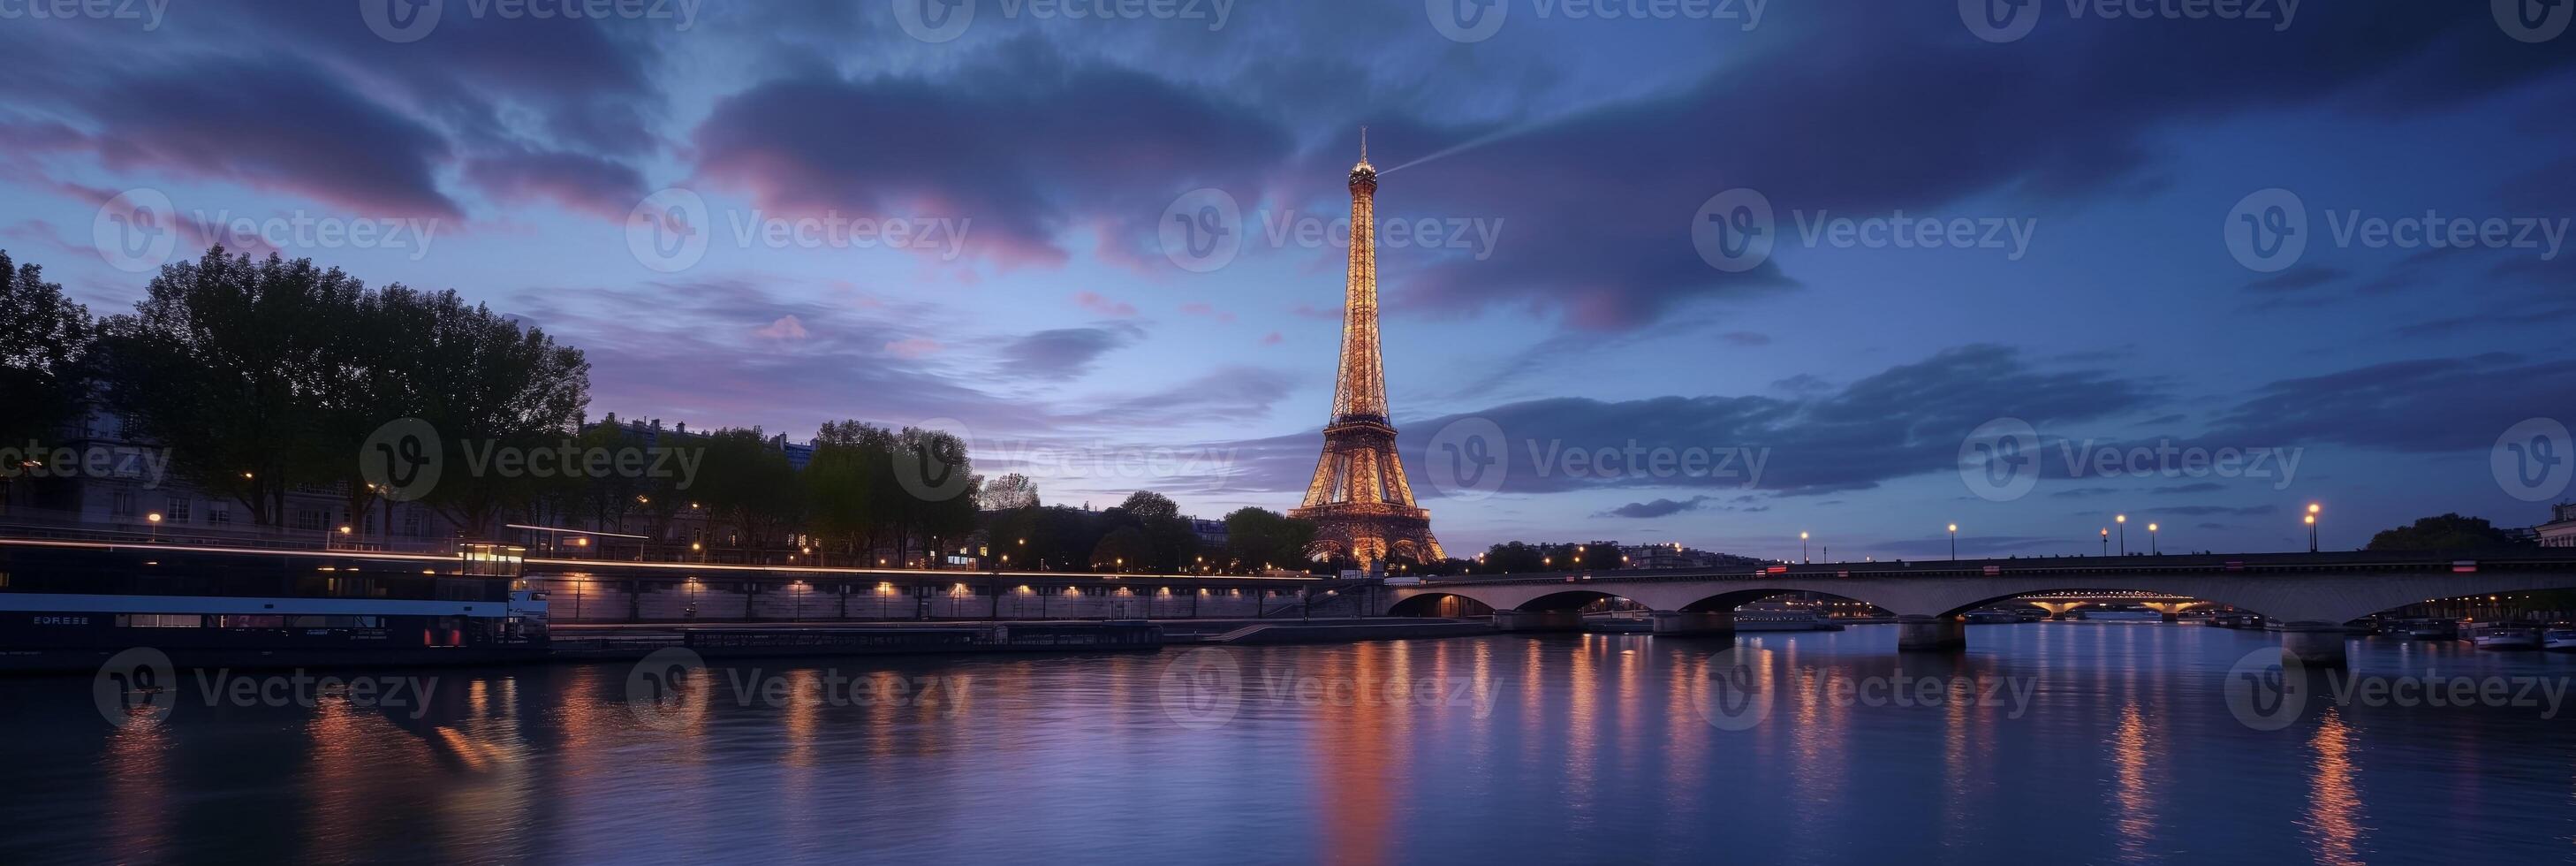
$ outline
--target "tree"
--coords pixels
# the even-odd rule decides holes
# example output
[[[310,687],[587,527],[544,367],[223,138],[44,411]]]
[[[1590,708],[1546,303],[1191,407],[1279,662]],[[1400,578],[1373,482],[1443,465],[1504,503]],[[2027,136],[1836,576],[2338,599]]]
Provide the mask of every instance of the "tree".
[[[760,428],[724,428],[691,443],[693,447],[705,447],[700,497],[712,520],[735,529],[740,546],[755,548],[782,541],[801,521],[804,489],[782,450],[772,447]]]
[[[1109,532],[1101,538],[1092,551],[1090,558],[1091,567],[1096,570],[1119,571],[1140,567],[1151,552],[1150,542],[1141,528],[1134,526],[1123,526]]]
[[[1313,541],[1315,529],[1312,523],[1258,507],[1245,507],[1230,513],[1224,519],[1227,529],[1226,547],[1223,555],[1238,569],[1298,566],[1307,560],[1304,553]]]
[[[108,388],[131,433],[169,448],[177,474],[204,492],[240,500],[256,524],[282,526],[286,490],[298,483],[323,484],[340,479],[340,473],[324,471],[328,451],[351,463],[356,452],[331,447],[318,435],[325,409],[323,379],[341,370],[325,361],[338,357],[339,330],[354,321],[361,285],[340,271],[316,269],[309,260],[285,261],[275,255],[256,265],[248,256],[228,257],[220,246],[209,249],[199,261],[165,265],[133,312],[109,320],[101,346]]]
[[[1014,472],[1002,475],[987,483],[981,492],[982,499],[981,506],[986,511],[1006,511],[1039,506],[1038,489],[1034,482],[1023,474]]]
[[[2365,549],[2372,551],[2421,551],[2466,550],[2531,546],[2531,542],[2509,534],[2492,526],[2488,520],[2449,513],[2443,515],[2423,518],[2408,526],[2385,530],[2376,534]]]
[[[0,415],[0,444],[53,439],[61,426],[75,420],[86,385],[84,366],[96,333],[88,309],[67,297],[60,285],[44,281],[38,264],[14,265],[5,250],[0,250],[0,405],[9,409]]]
[[[0,250],[0,408],[0,446],[55,440],[64,426],[77,420],[88,385],[87,365],[96,333],[87,308],[70,300],[58,284],[43,281],[39,265],[14,266],[5,250]],[[0,467],[0,493],[5,493],[21,467]]]

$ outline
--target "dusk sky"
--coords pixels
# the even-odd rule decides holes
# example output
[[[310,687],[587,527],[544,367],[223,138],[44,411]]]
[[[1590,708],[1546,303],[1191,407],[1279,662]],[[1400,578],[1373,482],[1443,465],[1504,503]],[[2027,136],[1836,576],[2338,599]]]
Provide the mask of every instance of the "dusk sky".
[[[0,244],[102,314],[128,311],[156,267],[216,242],[337,265],[369,283],[455,289],[588,352],[592,414],[810,435],[827,419],[947,427],[970,437],[979,472],[1029,471],[1048,503],[1109,505],[1134,488],[1163,490],[1196,515],[1298,505],[1331,401],[1345,270],[1346,177],[1366,125],[1381,222],[1437,229],[1380,241],[1388,392],[1414,488],[1453,555],[1505,540],[1621,540],[1793,558],[1803,529],[1843,558],[1945,556],[1952,521],[1964,554],[2090,554],[2113,513],[2162,524],[2164,550],[2304,550],[2303,507],[2324,503],[2327,548],[2359,547],[2372,531],[2452,510],[2528,527],[2565,496],[2576,410],[2576,250],[2562,250],[2576,192],[2576,6],[2560,2],[2534,30],[2483,2],[2252,3],[2267,19],[2143,17],[2048,1],[2012,8],[1998,31],[1969,3],[1736,0],[1640,21],[1557,0],[1493,0],[1472,26],[1445,1],[934,1],[582,3],[536,2],[136,0],[133,19],[67,20],[15,10],[0,25],[11,78],[0,104]],[[2032,425],[2042,476],[2026,493],[1983,489],[1959,455],[1999,418]],[[1721,460],[1701,475],[1567,456],[1631,444]],[[1734,258],[1712,229],[1758,198],[1768,254]],[[1939,219],[1938,249],[1832,221]],[[1463,436],[1510,457],[1471,485],[1452,469]],[[2466,250],[2406,229],[2430,214],[2474,239]],[[2235,472],[2185,465],[2193,451],[2262,454]],[[1198,226],[1227,232],[1210,253],[1173,239]],[[2162,444],[2179,456],[2137,464],[2125,449]]]

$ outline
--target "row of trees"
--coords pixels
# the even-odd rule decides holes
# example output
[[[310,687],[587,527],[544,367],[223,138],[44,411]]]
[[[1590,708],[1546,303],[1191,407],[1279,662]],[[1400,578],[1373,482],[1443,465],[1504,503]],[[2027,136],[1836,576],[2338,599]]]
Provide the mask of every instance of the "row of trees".
[[[822,425],[802,473],[792,466],[781,444],[757,427],[688,432],[627,424],[610,413],[598,424],[585,423],[589,365],[580,351],[449,291],[423,292],[396,283],[373,289],[343,272],[273,255],[259,261],[215,247],[198,260],[164,266],[132,313],[96,320],[32,264],[21,267],[0,254],[0,420],[0,442],[52,441],[92,399],[114,407],[131,439],[167,446],[176,479],[208,496],[239,501],[253,526],[285,527],[288,491],[300,488],[344,490],[346,515],[362,515],[386,500],[409,495],[369,483],[360,447],[391,419],[421,418],[437,433],[440,474],[421,500],[471,536],[491,537],[506,517],[671,538],[683,518],[706,529],[703,544],[758,550],[794,548],[860,563],[873,553],[955,551],[979,525],[979,508],[995,512],[988,554],[1022,566],[1180,571],[1203,565],[1297,564],[1313,529],[1271,512],[1248,508],[1227,520],[1241,543],[1206,551],[1171,499],[1144,491],[1103,512],[1040,506],[1033,482],[1014,473],[985,484],[960,438],[944,431],[884,428],[851,419]],[[695,472],[550,473],[486,471],[491,453],[556,451],[568,442],[583,453],[686,449]]]

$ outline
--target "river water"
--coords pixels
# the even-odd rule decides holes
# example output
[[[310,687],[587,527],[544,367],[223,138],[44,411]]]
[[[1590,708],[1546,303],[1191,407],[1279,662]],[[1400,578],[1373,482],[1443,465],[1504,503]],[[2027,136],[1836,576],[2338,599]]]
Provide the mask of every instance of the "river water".
[[[1627,636],[1496,637],[1130,654],[897,658],[723,663],[675,678],[623,664],[403,671],[364,701],[354,686],[320,687],[182,677],[166,719],[130,709],[112,725],[88,677],[0,680],[1,862],[765,862],[1640,862],[2560,862],[2576,858],[2576,705],[2555,711],[2576,656],[2481,653],[2457,643],[2356,642],[2350,674],[2292,673],[2277,682],[2307,687],[2300,705],[2239,664],[2272,637],[2184,624],[2039,623],[1972,627],[1966,654],[1898,656],[1892,627],[1740,636],[1734,643]]]

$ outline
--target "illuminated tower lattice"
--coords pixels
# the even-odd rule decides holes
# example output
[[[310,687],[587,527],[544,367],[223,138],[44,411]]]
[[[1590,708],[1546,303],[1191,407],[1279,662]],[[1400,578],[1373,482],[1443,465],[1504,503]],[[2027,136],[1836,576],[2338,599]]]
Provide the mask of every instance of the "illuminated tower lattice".
[[[1324,430],[1324,448],[1302,505],[1290,515],[1313,522],[1317,528],[1313,553],[1319,557],[1344,554],[1364,564],[1380,562],[1391,555],[1418,561],[1446,558],[1430,530],[1427,512],[1416,505],[1396,449],[1396,432],[1388,415],[1378,324],[1373,198],[1378,185],[1376,169],[1367,161],[1364,130],[1360,160],[1348,175],[1351,194],[1351,232],[1344,328],[1332,415]]]

